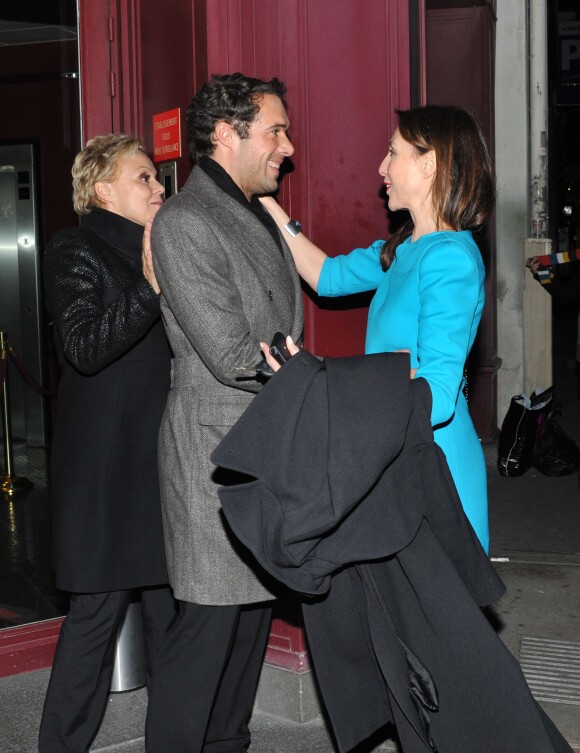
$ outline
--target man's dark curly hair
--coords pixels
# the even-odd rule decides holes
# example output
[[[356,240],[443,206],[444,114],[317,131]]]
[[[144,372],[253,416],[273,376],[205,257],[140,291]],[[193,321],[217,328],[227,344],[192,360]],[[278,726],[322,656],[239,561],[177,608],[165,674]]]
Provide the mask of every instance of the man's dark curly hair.
[[[260,108],[260,100],[263,95],[270,94],[283,99],[287,89],[279,79],[273,78],[267,81],[246,76],[237,72],[231,74],[213,75],[210,81],[206,82],[192,98],[187,111],[188,143],[191,154],[197,162],[201,156],[211,156],[215,148],[213,137],[216,122],[223,121],[230,123],[240,138],[247,138],[249,127],[256,117]]]

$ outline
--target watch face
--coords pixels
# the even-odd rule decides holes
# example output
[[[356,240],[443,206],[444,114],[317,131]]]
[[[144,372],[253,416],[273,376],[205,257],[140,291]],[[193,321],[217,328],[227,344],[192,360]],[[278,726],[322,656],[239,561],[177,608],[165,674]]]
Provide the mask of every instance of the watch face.
[[[288,223],[284,226],[287,232],[293,237],[297,235],[302,231],[302,227],[300,223],[296,220],[291,219]]]

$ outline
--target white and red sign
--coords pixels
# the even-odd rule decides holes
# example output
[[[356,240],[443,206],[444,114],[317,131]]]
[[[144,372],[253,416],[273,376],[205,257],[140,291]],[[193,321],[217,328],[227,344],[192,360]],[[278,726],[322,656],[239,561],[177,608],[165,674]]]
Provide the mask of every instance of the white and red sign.
[[[168,160],[173,160],[181,157],[181,147],[180,108],[176,108],[164,112],[153,115],[153,148],[154,162],[160,162]]]

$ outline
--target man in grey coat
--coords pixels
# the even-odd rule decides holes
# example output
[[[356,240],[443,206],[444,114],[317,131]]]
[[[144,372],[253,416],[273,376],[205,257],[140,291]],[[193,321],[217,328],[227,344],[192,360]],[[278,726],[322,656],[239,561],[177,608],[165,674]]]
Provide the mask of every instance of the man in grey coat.
[[[150,690],[146,733],[148,753],[233,753],[247,750],[250,740],[248,727],[271,617],[272,585],[248,552],[235,542],[220,511],[217,488],[228,480],[210,462],[211,452],[248,406],[263,383],[255,368],[261,357],[259,342],[269,342],[276,331],[291,335],[296,342],[302,336],[303,314],[300,282],[285,240],[258,200],[258,195],[276,191],[281,163],[295,151],[287,135],[289,120],[282,100],[286,89],[279,80],[262,81],[238,73],[214,77],[194,95],[187,113],[190,149],[196,163],[182,191],[169,199],[159,211],[151,233],[155,270],[162,294],[161,307],[166,331],[174,353],[171,389],[161,427],[159,443],[160,482],[169,577],[180,611],[168,632]],[[299,233],[300,224],[292,222],[286,232]]]

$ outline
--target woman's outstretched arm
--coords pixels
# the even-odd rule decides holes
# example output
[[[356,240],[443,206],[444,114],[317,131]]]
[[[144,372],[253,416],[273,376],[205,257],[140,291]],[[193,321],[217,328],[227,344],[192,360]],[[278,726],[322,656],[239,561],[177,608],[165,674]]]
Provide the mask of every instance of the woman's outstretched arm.
[[[326,253],[309,240],[302,232],[293,237],[284,229],[284,225],[289,222],[290,218],[283,208],[270,196],[260,197],[261,202],[278,226],[291,251],[299,274],[306,283],[316,292],[322,266],[327,257]]]

